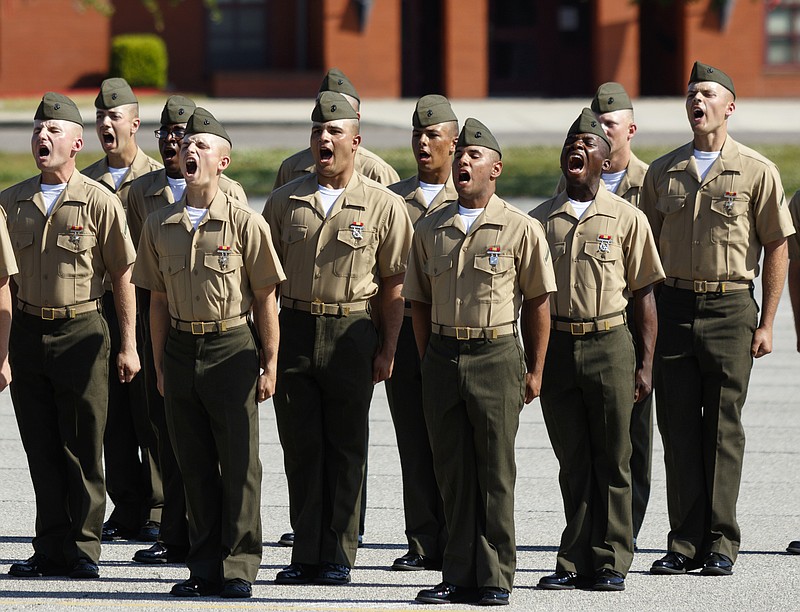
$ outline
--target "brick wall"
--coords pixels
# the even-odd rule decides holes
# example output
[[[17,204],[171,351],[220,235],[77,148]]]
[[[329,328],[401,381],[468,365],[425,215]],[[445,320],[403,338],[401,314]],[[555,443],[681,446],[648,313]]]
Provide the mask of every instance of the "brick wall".
[[[109,60],[110,20],[93,10],[78,10],[75,0],[0,0],[0,95],[41,94],[47,90],[62,91],[73,88],[96,87],[107,74]]]

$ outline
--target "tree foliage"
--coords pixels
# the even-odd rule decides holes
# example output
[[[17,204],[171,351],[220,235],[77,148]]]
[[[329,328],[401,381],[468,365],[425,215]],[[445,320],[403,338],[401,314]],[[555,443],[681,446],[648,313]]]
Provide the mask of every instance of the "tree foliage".
[[[165,3],[170,7],[178,5],[185,0],[139,0],[145,9],[152,15],[156,31],[162,31],[164,27],[164,22],[161,4]],[[114,13],[114,9],[115,0],[77,0],[82,7],[95,10],[105,16],[110,16]],[[211,13],[212,19],[217,20],[220,15],[217,0],[202,0],[204,5],[208,8]]]

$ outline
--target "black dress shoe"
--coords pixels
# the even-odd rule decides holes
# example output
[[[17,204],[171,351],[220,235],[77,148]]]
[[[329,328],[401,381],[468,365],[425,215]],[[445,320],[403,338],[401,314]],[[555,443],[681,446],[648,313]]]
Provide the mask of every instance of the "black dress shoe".
[[[180,583],[174,585],[169,593],[174,596],[188,598],[212,595],[216,595],[220,593],[220,589],[217,584],[198,577],[192,577]]]
[[[136,551],[133,557],[134,561],[139,563],[146,564],[184,563],[186,559],[186,552],[175,548],[169,548],[159,542],[157,542],[149,548]]]
[[[103,541],[130,540],[135,540],[137,536],[135,531],[127,528],[116,522],[111,520],[109,520],[104,523],[103,522],[101,539]]]
[[[292,563],[288,566],[278,572],[275,579],[275,583],[280,584],[307,584],[312,582],[316,579],[318,572],[318,566],[299,563]]]
[[[295,534],[292,532],[288,532],[281,535],[278,541],[279,544],[285,546],[292,547],[294,543]]]
[[[68,574],[70,578],[77,579],[95,579],[99,578],[99,570],[98,565],[94,563],[90,560],[85,558],[81,558],[73,565]]]
[[[440,570],[442,566],[441,562],[413,552],[409,552],[404,555],[394,560],[391,569],[395,570],[406,571],[431,570]]]
[[[475,603],[478,605],[509,605],[510,596],[509,592],[505,589],[497,587],[483,587],[479,589],[479,595],[478,599]]]
[[[622,574],[614,570],[603,568],[596,573],[594,582],[592,585],[592,590],[599,591],[620,591],[625,590],[625,580]]]
[[[251,583],[243,579],[237,579],[226,580],[219,595],[223,598],[250,598],[252,595],[252,587]]]
[[[732,574],[733,562],[729,557],[720,553],[712,552],[705,557],[703,563],[700,573],[707,576],[726,576]]]
[[[695,568],[693,560],[682,554],[670,551],[664,557],[654,562],[651,567],[650,573],[655,574],[669,575],[684,574],[688,571]]]
[[[447,603],[475,603],[478,599],[478,592],[476,588],[460,587],[446,582],[442,582],[433,588],[420,590],[415,599],[417,602],[424,603],[440,604]]]
[[[548,590],[572,590],[582,585],[586,580],[576,573],[562,570],[543,577],[538,582],[538,588]]]
[[[157,542],[160,531],[160,523],[155,521],[147,521],[139,530],[136,538],[138,541],[149,542]]]
[[[25,561],[11,564],[8,574],[21,578],[26,578],[48,576],[63,576],[68,575],[69,571],[67,567],[59,565],[41,553],[36,553]]]
[[[318,574],[315,582],[320,584],[331,585],[343,585],[351,582],[350,573],[350,568],[342,564],[330,563],[321,563]]]
[[[792,541],[787,547],[787,552],[794,554],[800,554],[800,540],[796,541]]]

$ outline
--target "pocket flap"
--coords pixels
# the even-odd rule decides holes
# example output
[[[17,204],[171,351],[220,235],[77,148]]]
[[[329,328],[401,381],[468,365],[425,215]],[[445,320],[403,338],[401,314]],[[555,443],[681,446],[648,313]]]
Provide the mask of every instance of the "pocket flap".
[[[59,234],[57,237],[57,245],[61,248],[76,253],[83,252],[92,248],[96,245],[96,238],[95,234],[81,233],[79,234]]]
[[[425,262],[425,273],[431,276],[437,276],[452,268],[452,259],[448,254],[431,258]]]
[[[596,260],[603,262],[607,261],[612,262],[618,260],[621,255],[621,248],[617,245],[613,243],[604,248],[608,250],[602,250],[603,243],[596,241],[587,241],[584,245],[584,253]]]
[[[241,254],[235,253],[229,253],[226,258],[221,258],[219,254],[213,253],[215,254],[206,254],[204,257],[204,266],[222,274],[229,273],[240,268],[243,264],[243,259]]]
[[[476,255],[474,261],[474,268],[490,274],[496,274],[505,272],[512,268],[514,264],[514,259],[512,255],[496,255],[496,263],[492,263],[492,256],[485,254],[481,255]]]
[[[174,274],[185,269],[186,265],[186,255],[171,255],[169,256],[163,256],[159,258],[159,271],[169,274]]]

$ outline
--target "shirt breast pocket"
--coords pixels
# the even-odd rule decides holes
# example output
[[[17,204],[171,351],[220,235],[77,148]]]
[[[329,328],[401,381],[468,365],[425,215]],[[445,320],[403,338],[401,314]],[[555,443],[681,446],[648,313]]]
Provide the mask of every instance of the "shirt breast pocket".
[[[56,241],[58,256],[57,266],[59,278],[86,278],[93,276],[92,259],[92,250],[97,242],[95,234],[85,233],[78,234],[59,234]]]
[[[741,196],[736,197],[712,197],[710,206],[712,213],[711,218],[710,239],[713,244],[741,244],[748,241],[750,229],[749,208],[749,200]]]
[[[617,245],[611,244],[601,249],[601,243],[593,241],[584,243],[582,262],[583,268],[580,279],[587,287],[604,291],[622,291],[626,286],[622,248]]]
[[[656,209],[663,215],[663,219],[660,238],[669,241],[678,241],[683,239],[685,234],[685,224],[684,215],[680,214],[684,209],[687,197],[686,194],[678,195],[667,194],[659,197],[656,203]]]
[[[186,255],[168,255],[159,258],[159,270],[163,277],[166,288],[168,301],[175,303],[183,302],[186,298],[186,288],[187,276],[184,272],[186,267]]]
[[[224,255],[214,253],[204,255],[204,265],[206,269],[206,274],[204,286],[208,299],[216,301],[221,301],[232,303],[241,303],[242,299],[241,288],[241,277],[240,270],[243,265],[242,255],[237,253],[228,253]]]
[[[433,304],[442,304],[450,302],[450,287],[452,280],[452,275],[447,273],[451,270],[453,265],[452,258],[448,255],[441,255],[430,258],[426,261],[424,267],[424,271],[429,280],[431,287],[431,299]]]
[[[19,269],[19,274],[28,277],[32,276],[34,264],[33,254],[35,249],[33,248],[34,236],[33,232],[10,232],[11,243],[17,260],[17,265]]]
[[[377,242],[377,233],[373,230],[362,230],[357,239],[352,229],[338,229],[333,270],[335,276],[347,278],[361,278],[368,274],[372,271],[375,261],[375,254]]]
[[[475,255],[473,267],[475,276],[473,289],[476,300],[480,303],[496,303],[501,301],[502,297],[507,294],[508,283],[513,281],[514,275],[508,273],[514,269],[514,259],[512,255],[496,255],[483,254]]]

